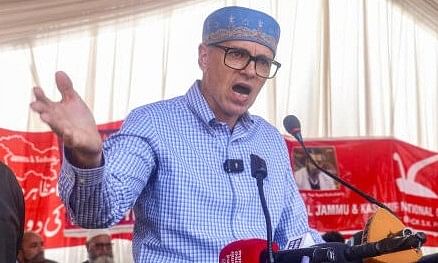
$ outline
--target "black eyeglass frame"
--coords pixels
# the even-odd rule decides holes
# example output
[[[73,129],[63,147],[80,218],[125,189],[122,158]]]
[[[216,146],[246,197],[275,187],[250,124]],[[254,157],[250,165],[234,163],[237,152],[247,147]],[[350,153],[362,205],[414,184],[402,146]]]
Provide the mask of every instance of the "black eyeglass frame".
[[[246,68],[252,60],[255,64],[255,69],[256,75],[262,78],[269,79],[271,79],[275,77],[277,73],[279,68],[281,67],[281,63],[273,59],[270,59],[264,56],[263,57],[271,62],[271,68],[273,64],[274,65],[276,66],[276,69],[272,76],[264,76],[260,75],[257,71],[257,59],[259,59],[259,56],[253,56],[246,50],[241,48],[237,48],[224,46],[217,44],[212,44],[208,46],[211,46],[216,47],[221,49],[225,51],[225,52],[223,60],[224,64],[228,67],[237,70],[242,70]],[[246,52],[249,58],[247,62],[243,67],[239,68],[233,67],[227,64],[226,61],[227,54],[228,54],[230,50],[241,50]]]

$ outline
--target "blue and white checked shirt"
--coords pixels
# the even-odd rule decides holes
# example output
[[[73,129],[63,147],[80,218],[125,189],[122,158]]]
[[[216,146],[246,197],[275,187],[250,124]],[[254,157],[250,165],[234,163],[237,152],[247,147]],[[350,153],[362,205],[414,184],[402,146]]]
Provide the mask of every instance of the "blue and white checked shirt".
[[[293,179],[287,148],[283,136],[272,126],[260,117],[247,114],[243,115],[232,132],[226,124],[217,121],[200,91],[200,82],[196,81],[186,95],[140,107],[131,112],[118,132],[104,142],[104,166],[94,169],[79,169],[64,161],[59,185],[61,196],[73,221],[82,226],[92,228],[107,227],[120,221],[132,206],[136,217],[133,241],[133,251],[135,262],[218,262],[220,250],[233,241],[251,238],[266,239],[266,226],[255,178],[251,177],[250,154],[255,154],[266,160],[268,175],[264,180],[264,190],[272,222],[274,239],[283,248],[288,239],[310,231],[317,242],[321,241],[319,235],[309,229],[305,207]],[[240,173],[226,173],[222,165],[226,159],[243,159],[244,171]]]

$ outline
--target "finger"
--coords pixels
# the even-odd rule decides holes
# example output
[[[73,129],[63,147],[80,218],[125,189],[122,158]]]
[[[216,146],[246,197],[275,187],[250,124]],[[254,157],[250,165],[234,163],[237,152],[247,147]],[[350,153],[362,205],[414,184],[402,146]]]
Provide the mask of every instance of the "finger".
[[[38,101],[35,101],[30,103],[30,106],[32,110],[38,113],[40,113],[44,112],[47,107],[46,105]]]
[[[56,83],[59,91],[60,91],[62,98],[62,100],[68,99],[74,96],[75,92],[74,91],[72,82],[66,73],[62,71],[58,71],[55,75]]]
[[[39,87],[34,87],[33,89],[33,93],[37,102],[41,102],[42,103],[47,104],[51,102],[45,95],[43,90]]]
[[[35,99],[35,101],[31,102],[30,105],[31,109],[35,111],[35,112],[42,113],[46,109],[50,102],[50,101],[45,95],[43,91],[40,87],[35,87],[33,88],[33,92]]]

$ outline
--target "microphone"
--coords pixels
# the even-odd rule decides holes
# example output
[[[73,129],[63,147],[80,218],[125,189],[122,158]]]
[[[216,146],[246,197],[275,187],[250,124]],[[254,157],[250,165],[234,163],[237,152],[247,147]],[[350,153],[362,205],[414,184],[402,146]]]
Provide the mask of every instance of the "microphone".
[[[323,262],[325,263],[329,263],[333,262],[340,263],[337,256],[334,248],[328,246],[326,247],[311,247],[289,250],[285,250],[276,252],[274,256],[275,256],[275,263],[300,263],[304,262],[315,263]]]
[[[245,240],[241,240],[235,241],[229,244],[222,249],[219,256],[219,263],[229,263],[233,262],[248,263],[263,263],[267,262],[266,254],[266,241],[261,239],[247,239]],[[276,263],[302,263],[302,258],[305,257],[310,258],[312,262],[335,262],[334,249],[323,247],[325,248],[313,247],[300,249],[296,249],[284,251],[278,251],[279,247],[277,243],[273,242],[273,250],[277,252],[274,253]]]
[[[430,254],[422,257],[418,262],[419,263],[434,263],[438,262],[438,253],[433,253],[435,254]]]
[[[303,149],[307,158],[311,161],[314,166],[325,174],[354,192],[362,197],[371,203],[376,205],[388,211],[394,215],[394,212],[388,207],[371,196],[360,190],[344,180],[318,165],[312,157],[307,149],[304,144],[301,133],[301,127],[300,122],[296,116],[292,115],[289,115],[284,118],[283,123],[285,130],[290,134],[299,142]]]
[[[254,154],[250,154],[251,166],[251,175],[256,178],[259,195],[261,203],[265,218],[267,230],[267,239],[268,257],[269,263],[274,263],[272,243],[272,228],[271,221],[263,189],[263,180],[267,175],[267,171],[266,162],[260,157]]]
[[[276,263],[300,263],[303,256],[309,257],[311,263],[326,262],[334,262],[338,263],[349,262],[362,262],[362,259],[388,254],[414,248],[418,248],[426,241],[426,237],[424,233],[418,233],[400,237],[398,236],[385,238],[376,242],[372,242],[360,245],[352,246],[339,242],[333,242],[318,244],[307,248],[279,251],[274,254]]]
[[[266,240],[254,238],[255,239],[248,239],[235,241],[225,246],[221,251],[219,255],[219,262],[222,263],[240,262],[241,263],[263,263],[267,262],[266,255]],[[279,249],[278,244],[274,243],[272,244],[274,252]]]
[[[307,257],[310,263],[334,262],[339,263],[361,263],[363,259],[398,252],[404,250],[415,248],[419,248],[426,240],[426,235],[420,232],[415,234],[410,234],[402,237],[398,236],[388,237],[376,242],[372,242],[360,245],[350,246],[346,244],[338,242],[333,242],[317,244],[310,247],[279,251],[278,245],[274,242],[273,245],[275,263],[302,263],[303,258]],[[248,239],[235,241],[229,244],[221,250],[219,257],[219,263],[239,262],[244,263],[262,263],[266,262],[266,244],[265,240],[259,239]],[[419,262],[429,263],[430,262],[436,262],[436,255],[430,255],[422,258]],[[399,262],[397,259],[390,262]]]
[[[226,159],[223,165],[224,170],[228,173],[239,173],[244,171],[244,167],[243,160],[239,159]]]
[[[283,121],[283,125],[288,133],[290,134],[301,144],[303,141],[301,133],[301,125],[299,120],[296,116],[292,115],[289,115],[285,117]]]

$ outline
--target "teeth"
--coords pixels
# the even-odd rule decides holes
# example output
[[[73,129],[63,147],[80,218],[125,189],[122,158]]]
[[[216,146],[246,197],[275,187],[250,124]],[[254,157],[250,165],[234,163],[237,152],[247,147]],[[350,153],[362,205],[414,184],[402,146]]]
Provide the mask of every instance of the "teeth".
[[[248,95],[250,92],[251,91],[250,88],[247,87],[242,85],[235,85],[232,87],[233,91],[243,94]]]

